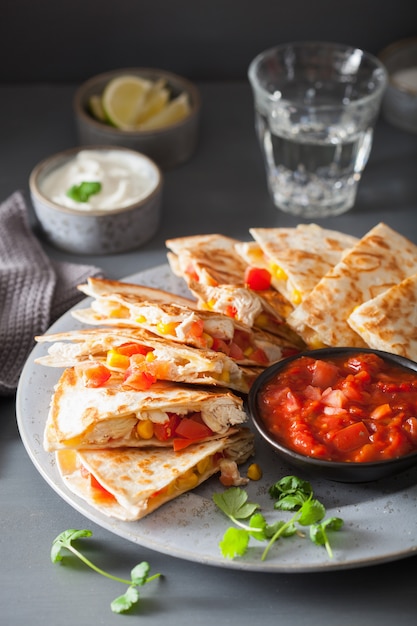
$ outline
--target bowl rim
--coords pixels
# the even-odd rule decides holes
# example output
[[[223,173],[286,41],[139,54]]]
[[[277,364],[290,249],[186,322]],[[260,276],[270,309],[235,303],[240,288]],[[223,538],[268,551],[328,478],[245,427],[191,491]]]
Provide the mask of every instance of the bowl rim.
[[[370,353],[412,370],[417,373],[417,362],[400,355],[367,347],[327,347],[324,348],[305,350],[275,363],[270,366],[256,378],[248,393],[247,402],[248,409],[252,422],[263,438],[279,453],[310,466],[323,469],[336,470],[370,470],[392,466],[403,465],[409,459],[417,458],[417,450],[401,456],[378,461],[364,462],[354,462],[334,461],[326,459],[320,459],[302,454],[286,446],[273,438],[264,425],[259,415],[256,399],[261,387],[273,377],[275,373],[291,362],[303,356],[318,356],[328,354],[341,354]]]
[[[34,166],[29,176],[29,186],[31,194],[39,201],[47,205],[58,212],[73,215],[87,217],[98,217],[113,216],[119,214],[128,212],[142,208],[150,201],[161,193],[164,183],[164,178],[161,168],[148,156],[136,150],[122,146],[101,144],[103,145],[82,145],[66,149],[44,158]],[[56,168],[68,161],[75,155],[82,151],[117,151],[126,152],[147,162],[150,167],[155,171],[157,178],[157,182],[154,188],[145,196],[141,199],[131,204],[114,209],[95,209],[86,211],[82,211],[69,207],[65,207],[46,197],[42,192],[39,185],[39,178],[43,171],[56,161],[57,163]]]
[[[194,120],[199,115],[201,107],[201,97],[200,92],[195,83],[184,77],[168,70],[150,67],[128,67],[124,68],[111,70],[94,75],[79,85],[74,93],[73,102],[73,108],[76,115],[86,123],[91,125],[98,130],[106,130],[110,136],[129,137],[134,138],[145,137],[149,137],[153,135],[162,135],[176,128],[180,128],[189,124],[190,120]],[[179,83],[182,87],[182,89],[191,95],[191,111],[186,117],[179,121],[159,129],[139,130],[123,130],[97,120],[87,113],[83,104],[83,97],[86,91],[98,84],[104,82],[104,85],[112,79],[129,73],[140,76],[141,74],[145,77],[152,76],[166,78],[168,83]]]
[[[417,37],[409,37],[397,40],[384,47],[378,54],[378,57],[385,66],[387,70],[389,86],[399,92],[416,96],[417,90],[400,84],[393,78],[394,75],[397,70],[393,72],[388,66],[389,62],[396,54],[401,53],[410,49],[415,49],[417,54]],[[403,70],[416,65],[414,61],[412,64],[404,64]]]

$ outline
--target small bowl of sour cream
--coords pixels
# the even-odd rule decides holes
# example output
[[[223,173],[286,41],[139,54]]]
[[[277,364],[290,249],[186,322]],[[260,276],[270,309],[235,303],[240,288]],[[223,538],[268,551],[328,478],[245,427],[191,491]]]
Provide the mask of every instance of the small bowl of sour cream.
[[[45,159],[35,166],[30,175],[29,184],[33,207],[42,233],[46,240],[57,248],[76,254],[111,254],[124,252],[138,248],[153,237],[159,227],[162,196],[163,176],[159,167],[149,157],[130,149],[111,146],[86,147],[81,146],[58,153]]]

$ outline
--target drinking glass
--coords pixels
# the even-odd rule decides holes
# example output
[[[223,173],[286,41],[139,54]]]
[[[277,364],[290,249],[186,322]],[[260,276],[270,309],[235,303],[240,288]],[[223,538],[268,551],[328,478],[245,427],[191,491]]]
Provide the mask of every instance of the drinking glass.
[[[382,97],[387,84],[387,72],[385,66],[373,55],[363,50],[346,45],[328,42],[293,42],[276,46],[261,53],[253,59],[247,72],[254,98],[255,126],[265,164],[268,187],[274,204],[283,211],[306,218],[322,218],[341,214],[352,208],[355,202],[359,183],[371,150],[375,124],[380,110]]]

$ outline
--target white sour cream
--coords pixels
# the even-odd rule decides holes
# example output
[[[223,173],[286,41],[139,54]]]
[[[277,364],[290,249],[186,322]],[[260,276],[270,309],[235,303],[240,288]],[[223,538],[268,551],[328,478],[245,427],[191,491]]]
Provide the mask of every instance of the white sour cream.
[[[125,207],[144,198],[157,187],[159,180],[159,174],[157,168],[148,160],[132,153],[114,149],[109,151],[97,150],[81,150],[75,157],[46,175],[41,185],[41,190],[46,197],[61,206],[86,212],[94,210],[112,210]],[[90,196],[87,202],[79,202],[67,196],[67,192],[73,185],[79,185],[84,182],[101,182],[101,190],[97,193]]]

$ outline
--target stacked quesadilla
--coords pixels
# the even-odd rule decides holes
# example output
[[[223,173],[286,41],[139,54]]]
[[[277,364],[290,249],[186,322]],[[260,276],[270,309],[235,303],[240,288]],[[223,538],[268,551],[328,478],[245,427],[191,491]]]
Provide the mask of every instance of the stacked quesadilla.
[[[91,307],[73,310],[73,317],[86,324],[97,325],[128,326],[142,328],[164,339],[198,348],[204,348],[216,351],[225,351],[237,362],[243,365],[264,367],[292,354],[300,349],[294,342],[251,327],[225,314],[199,309],[195,302],[159,289],[95,278],[89,278],[87,283],[79,287],[82,292],[94,298]]]
[[[50,344],[45,355],[36,359],[39,364],[64,369],[54,389],[44,431],[44,449],[56,454],[58,468],[68,488],[101,511],[124,520],[139,519],[167,501],[197,486],[216,473],[224,484],[243,484],[248,480],[241,477],[238,469],[254,452],[254,435],[245,425],[247,418],[241,394],[246,394],[262,366],[283,357],[284,346],[272,342],[268,334],[250,329],[225,316],[207,311],[200,314],[191,301],[161,291],[114,281],[99,281],[98,285],[80,286],[80,290],[93,290],[97,297],[90,308],[74,310],[74,317],[91,323],[91,328],[44,335],[36,338],[39,343]]]

